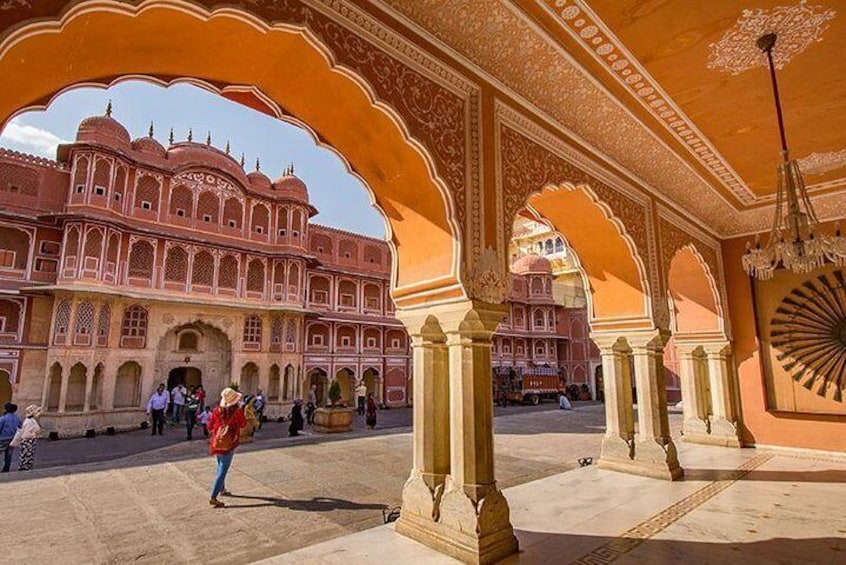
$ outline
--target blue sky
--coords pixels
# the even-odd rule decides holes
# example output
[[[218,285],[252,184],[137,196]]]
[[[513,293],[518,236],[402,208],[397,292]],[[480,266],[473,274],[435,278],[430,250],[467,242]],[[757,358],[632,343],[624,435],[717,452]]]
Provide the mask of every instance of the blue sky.
[[[133,138],[147,135],[150,121],[154,122],[156,138],[166,146],[169,131],[172,126],[176,140],[185,140],[189,128],[193,128],[195,141],[205,141],[208,130],[212,132],[212,144],[222,149],[229,139],[232,154],[237,158],[245,152],[248,172],[254,169],[256,158],[260,158],[262,171],[272,179],[276,178],[290,162],[294,162],[296,174],[308,184],[311,202],[319,211],[316,222],[380,238],[385,238],[384,221],[371,205],[364,186],[348,172],[340,159],[328,150],[318,147],[307,132],[194,86],[183,84],[165,88],[140,81],[120,83],[107,90],[95,88],[80,88],[64,93],[54,101],[46,111],[34,111],[21,114],[8,124],[0,137],[0,146],[55,159],[57,144],[74,140],[78,123],[87,116],[104,114],[108,100],[112,100],[114,117],[126,127]]]

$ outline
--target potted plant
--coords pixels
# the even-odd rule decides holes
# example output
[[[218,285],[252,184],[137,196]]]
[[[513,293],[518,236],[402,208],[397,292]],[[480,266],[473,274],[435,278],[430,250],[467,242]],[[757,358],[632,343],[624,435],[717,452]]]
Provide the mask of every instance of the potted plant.
[[[353,410],[345,407],[341,403],[342,394],[340,384],[337,380],[333,380],[328,391],[328,396],[330,403],[329,407],[319,408],[315,411],[314,418],[314,431],[320,433],[336,433],[352,431]]]

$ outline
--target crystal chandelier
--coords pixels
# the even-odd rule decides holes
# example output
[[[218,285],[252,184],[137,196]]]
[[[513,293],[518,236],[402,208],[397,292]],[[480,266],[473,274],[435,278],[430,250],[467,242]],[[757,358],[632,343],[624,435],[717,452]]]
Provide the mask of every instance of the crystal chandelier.
[[[774,98],[781,144],[782,161],[778,167],[778,187],[773,225],[766,245],[762,246],[760,236],[756,236],[755,246],[747,242],[747,250],[741,262],[748,275],[764,280],[772,278],[774,271],[780,267],[796,273],[807,273],[822,266],[827,260],[839,266],[846,266],[846,238],[842,237],[837,225],[834,237],[819,232],[819,222],[808,194],[797,161],[790,158],[784,128],[781,105],[772,54],[777,36],[773,33],[761,36],[757,41],[757,45],[767,56]]]

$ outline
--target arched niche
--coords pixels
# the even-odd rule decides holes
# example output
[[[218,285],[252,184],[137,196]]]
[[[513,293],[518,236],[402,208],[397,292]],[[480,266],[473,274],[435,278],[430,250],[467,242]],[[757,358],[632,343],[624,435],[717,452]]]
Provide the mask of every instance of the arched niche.
[[[692,244],[678,250],[671,260],[667,278],[668,291],[670,302],[674,334],[707,334],[722,333],[724,328],[721,304],[714,280],[707,265]]]

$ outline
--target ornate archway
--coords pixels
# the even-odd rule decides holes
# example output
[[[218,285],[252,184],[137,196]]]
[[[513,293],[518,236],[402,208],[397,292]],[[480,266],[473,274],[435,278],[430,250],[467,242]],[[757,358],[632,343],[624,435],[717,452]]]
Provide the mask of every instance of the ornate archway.
[[[272,24],[235,8],[208,10],[188,2],[149,0],[136,5],[116,1],[94,0],[75,4],[58,19],[40,21],[20,26],[0,44],[0,72],[23,77],[17,88],[0,93],[0,122],[5,124],[15,113],[46,104],[64,89],[83,84],[107,85],[121,77],[136,76],[152,77],[163,82],[186,79],[197,80],[232,99],[307,127],[318,141],[336,150],[368,189],[374,205],[385,217],[395,261],[392,277],[393,297],[398,301],[424,302],[465,296],[459,278],[461,249],[459,228],[452,195],[432,154],[432,148],[411,135],[409,126],[392,105],[378,99],[364,69],[347,66],[356,59],[342,49],[353,49],[351,45],[328,45],[323,39],[343,30],[327,29],[319,14],[303,7],[267,5]],[[73,66],[54,54],[73,52]],[[396,100],[397,105],[408,109],[408,101]],[[402,99],[406,91],[394,93]]]

